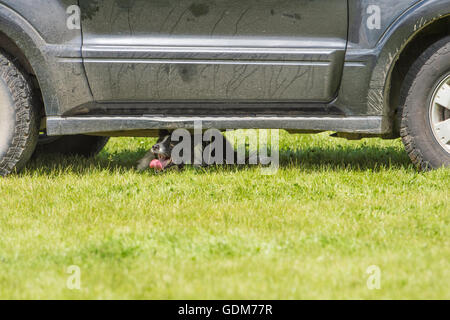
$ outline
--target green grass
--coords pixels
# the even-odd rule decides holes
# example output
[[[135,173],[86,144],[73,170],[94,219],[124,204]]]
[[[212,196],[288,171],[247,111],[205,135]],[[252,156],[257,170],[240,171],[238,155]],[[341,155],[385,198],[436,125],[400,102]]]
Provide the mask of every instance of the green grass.
[[[152,145],[153,139],[123,138],[112,140],[96,159],[41,157],[33,161],[23,173],[0,180],[0,298],[70,298],[107,299],[111,298],[180,299],[303,299],[310,298],[379,299],[450,298],[450,225],[449,204],[450,170],[419,173],[412,167],[400,141],[366,140],[355,142],[329,138],[327,134],[290,136],[284,133],[281,137],[281,168],[275,176],[263,176],[258,167],[191,169],[159,175],[150,171],[139,173],[133,169],[134,162]],[[81,268],[81,290],[68,290],[66,268],[74,264]],[[376,264],[381,270],[381,290],[368,290],[366,268]]]

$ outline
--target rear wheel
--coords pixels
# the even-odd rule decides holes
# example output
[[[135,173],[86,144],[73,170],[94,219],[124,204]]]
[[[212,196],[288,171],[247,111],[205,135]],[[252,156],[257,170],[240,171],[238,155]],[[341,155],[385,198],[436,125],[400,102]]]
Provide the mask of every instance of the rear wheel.
[[[58,154],[66,156],[75,156],[92,157],[98,154],[106,145],[109,139],[108,137],[103,137],[82,135],[62,136],[47,136],[45,133],[41,133],[35,153],[35,157],[44,154]]]
[[[401,93],[402,109],[401,136],[407,151],[413,163],[423,170],[444,167],[450,167],[450,37],[446,37],[434,44],[423,53],[413,65],[406,77]]]
[[[35,149],[39,134],[39,122],[40,118],[37,100],[34,96],[30,82],[25,73],[21,71],[20,67],[14,64],[13,59],[9,58],[6,54],[0,52],[0,176],[4,176],[22,169],[30,158]]]

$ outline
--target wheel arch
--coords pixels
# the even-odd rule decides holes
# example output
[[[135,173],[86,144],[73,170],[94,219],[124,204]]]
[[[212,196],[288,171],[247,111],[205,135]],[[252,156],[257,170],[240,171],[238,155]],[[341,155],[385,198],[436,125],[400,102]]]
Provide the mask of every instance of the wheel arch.
[[[409,70],[422,53],[430,47],[434,43],[450,35],[450,14],[437,20],[423,28],[406,46],[402,51],[399,56],[393,67],[390,79],[389,88],[389,113],[394,116],[395,123],[394,128],[395,133],[398,134],[399,126],[399,114],[401,108],[400,93],[405,77]]]
[[[13,58],[17,65],[28,74],[32,81],[33,89],[38,92],[41,99],[45,94],[48,84],[39,80],[48,78],[48,74],[45,74],[45,70],[41,67],[45,64],[45,59],[42,54],[38,49],[39,45],[45,42],[40,37],[36,30],[29,25],[18,15],[10,9],[0,5],[0,49]],[[45,115],[44,104],[40,105],[42,115]]]
[[[435,35],[439,36],[439,32],[435,32],[437,26],[445,25],[450,17],[450,3],[446,0],[434,0],[430,1],[421,1],[409,9],[400,17],[396,20],[384,34],[378,43],[377,48],[379,52],[373,69],[368,92],[368,107],[372,112],[386,116],[392,121],[391,127],[395,129],[395,113],[398,107],[396,91],[400,89],[399,81],[403,81],[399,78],[398,72],[407,67],[411,62],[407,61],[408,53],[415,52],[417,48],[423,48],[422,52],[431,44],[433,39],[425,37],[431,33]],[[449,35],[449,24],[447,24],[447,33],[444,35]],[[443,30],[441,34],[445,33]]]
[[[38,30],[18,12],[0,3],[0,47],[16,59],[25,70],[36,79],[35,84],[42,96],[44,110],[43,115],[48,116],[61,115],[70,110],[84,104],[91,103],[93,99],[84,70],[81,55],[81,33],[79,29],[67,42],[59,43],[47,43]],[[59,17],[65,21],[66,16]],[[72,39],[79,39],[78,43]],[[65,15],[65,10],[60,12]],[[41,32],[46,32],[44,28]]]

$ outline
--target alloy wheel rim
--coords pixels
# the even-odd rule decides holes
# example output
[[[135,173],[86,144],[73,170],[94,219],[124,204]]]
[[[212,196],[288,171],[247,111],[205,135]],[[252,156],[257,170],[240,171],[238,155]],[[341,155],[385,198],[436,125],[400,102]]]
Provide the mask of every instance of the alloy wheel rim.
[[[430,104],[430,112],[429,116],[431,128],[436,139],[446,152],[450,154],[450,73],[449,73],[439,82],[434,91],[432,97]]]

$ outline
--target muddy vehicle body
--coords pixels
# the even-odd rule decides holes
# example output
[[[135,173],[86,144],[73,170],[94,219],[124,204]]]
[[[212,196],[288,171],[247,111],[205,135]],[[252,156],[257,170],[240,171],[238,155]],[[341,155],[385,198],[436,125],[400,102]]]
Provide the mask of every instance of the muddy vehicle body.
[[[320,0],[49,0],[0,0],[0,165],[0,175],[6,175],[22,168],[34,152],[57,152],[69,154],[96,155],[110,136],[155,136],[160,129],[193,128],[195,121],[202,121],[203,128],[232,129],[285,129],[292,133],[305,132],[336,131],[337,135],[355,139],[366,137],[402,138],[413,162],[422,169],[450,166],[450,2],[446,0]]]

